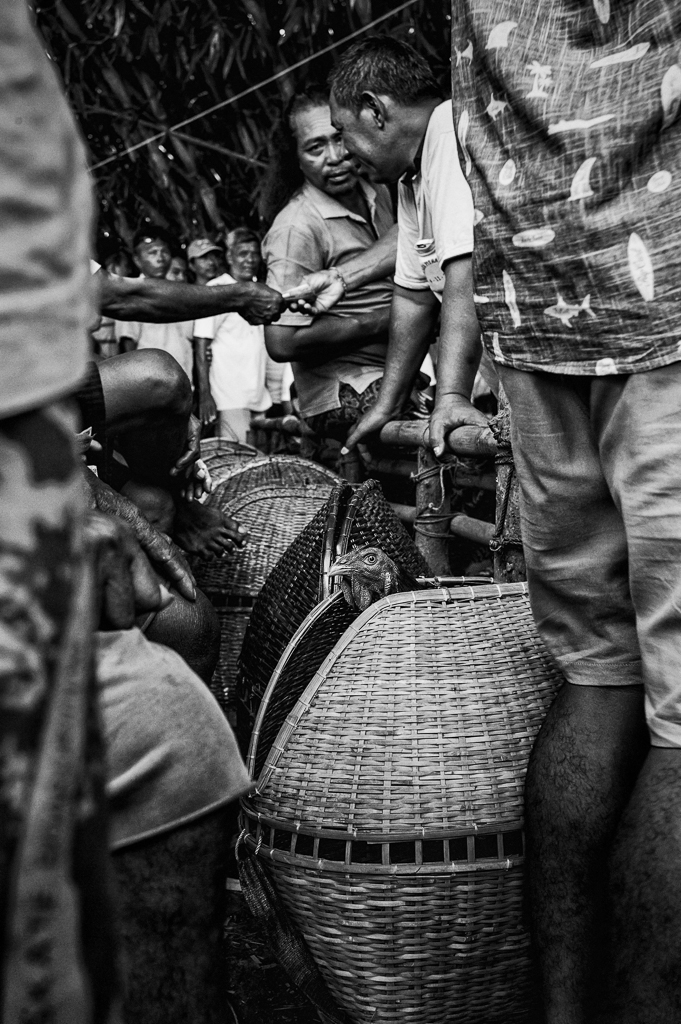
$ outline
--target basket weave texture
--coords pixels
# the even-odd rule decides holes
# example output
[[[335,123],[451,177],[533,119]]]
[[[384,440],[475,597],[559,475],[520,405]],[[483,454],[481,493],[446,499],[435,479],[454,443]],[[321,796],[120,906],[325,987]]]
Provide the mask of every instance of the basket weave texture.
[[[334,588],[327,575],[332,561],[352,548],[370,544],[379,546],[413,576],[428,574],[427,566],[415,545],[385,499],[378,481],[370,480],[355,489],[345,484],[332,494],[328,502],[286,553],[271,574],[255,603],[242,648],[237,685],[238,733],[243,749],[247,747],[262,697],[280,658],[300,625],[322,597]],[[274,705],[270,706],[269,722],[277,721],[267,734],[272,740],[295,700],[290,701],[280,684],[276,695],[285,701],[285,710],[277,712]],[[319,636],[315,659],[306,683],[340,636],[342,632]],[[346,614],[343,622],[351,621]]]
[[[529,976],[528,941],[521,919],[523,855],[522,808],[524,778],[532,741],[562,680],[539,639],[532,620],[524,583],[423,591],[389,596],[363,613],[343,635],[302,694],[270,748],[254,794],[243,801],[246,848],[267,867],[292,919],[296,922],[339,1006],[357,1023],[415,1021],[442,1024],[522,1020],[527,1011]]]
[[[256,716],[250,741],[247,763],[249,772],[256,779],[264,766],[269,751],[288,715],[331,650],[357,617],[357,612],[349,607],[340,591],[336,591],[315,607],[295,632],[278,663],[265,691]]]
[[[227,475],[240,466],[257,459],[266,457],[264,453],[253,447],[222,438],[209,438],[201,441],[201,457],[208,469],[215,484],[223,481]]]
[[[194,559],[192,566],[199,587],[204,590],[216,608],[221,624],[221,642],[220,657],[211,688],[224,710],[233,710],[237,662],[253,603],[269,574],[282,555],[324,504],[339,478],[325,468],[296,457],[277,456],[252,460],[235,468],[217,484],[208,502],[234,518],[250,532],[246,547],[221,558]]]

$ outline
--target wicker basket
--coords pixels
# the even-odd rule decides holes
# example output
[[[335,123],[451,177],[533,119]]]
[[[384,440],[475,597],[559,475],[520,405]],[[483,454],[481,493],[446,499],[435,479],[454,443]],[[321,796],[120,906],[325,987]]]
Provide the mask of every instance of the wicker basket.
[[[237,730],[242,749],[247,749],[261,699],[280,658],[297,629],[319,601],[333,591],[337,583],[328,579],[328,570],[335,559],[353,547],[371,544],[379,546],[413,576],[427,575],[427,566],[415,545],[385,499],[378,481],[370,480],[355,489],[346,484],[340,487],[271,573],[255,604],[243,644],[237,682]],[[338,639],[339,634],[318,649],[319,658],[315,670]]]
[[[213,480],[214,484],[220,483],[235,469],[251,461],[265,457],[259,450],[250,446],[222,438],[209,438],[201,441],[201,458],[206,464]]]
[[[488,1024],[523,1020],[528,1010],[528,938],[521,921],[523,870],[523,784],[531,744],[561,680],[534,628],[524,583],[421,591],[387,597],[358,617],[320,667],[293,708],[270,749],[254,794],[243,801],[245,847],[269,872],[288,913],[301,932],[337,1005],[359,1024],[373,1022],[445,1024]]]
[[[326,501],[331,491],[340,479],[324,468],[295,457],[283,456],[254,460],[233,469],[216,487],[209,499],[210,504],[219,507],[247,528],[250,537],[244,549],[221,558],[194,559],[192,565],[198,585],[210,598],[220,618],[221,630],[220,658],[210,687],[225,711],[234,709],[234,687],[239,653],[254,601],[273,567]]]

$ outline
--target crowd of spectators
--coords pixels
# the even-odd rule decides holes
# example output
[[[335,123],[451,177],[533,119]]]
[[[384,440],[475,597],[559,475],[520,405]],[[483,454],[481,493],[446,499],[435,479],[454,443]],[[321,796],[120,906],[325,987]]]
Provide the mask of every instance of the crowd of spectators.
[[[503,386],[510,404],[531,605],[540,635],[567,679],[533,748],[526,790],[528,894],[547,1024],[654,1024],[681,1019],[678,925],[681,710],[679,664],[681,420],[678,399],[679,130],[678,31],[664,0],[632,1],[625,19],[601,1],[588,6],[459,0],[454,99],[445,101],[426,61],[407,45],[383,36],[358,42],[337,61],[327,93],[297,92],[284,115],[266,196],[270,229],[263,243],[246,227],[179,247],[153,224],[87,274],[93,206],[83,147],[23,0],[0,4],[0,315],[0,593],[0,1018],[118,1024],[121,999],[127,1024],[216,1023],[227,1015],[216,950],[227,835],[225,808],[250,784],[228,724],[204,685],[216,664],[219,637],[215,613],[196,587],[183,553],[225,555],[248,540],[238,523],[195,500],[211,486],[199,456],[199,421],[234,439],[244,439],[252,413],[277,407],[283,367],[290,360],[300,413],[311,429],[352,449],[398,415],[423,415],[419,370],[440,321],[439,387],[430,421],[430,445],[440,457],[451,429],[487,422],[470,401],[478,367]],[[98,305],[101,318],[93,332],[98,362],[88,363],[88,330]],[[117,876],[118,940],[108,873]],[[386,185],[398,185],[397,232]],[[647,43],[622,51],[636,25]],[[651,50],[632,88],[629,69]]]
[[[262,325],[249,323],[240,313],[234,311],[201,319],[172,322],[125,321],[103,316],[93,335],[96,358],[103,360],[122,353],[148,349],[161,349],[173,356],[189,378],[194,394],[194,408],[207,433],[213,424],[217,436],[245,443],[252,413],[278,413],[282,407],[285,370],[267,356]],[[103,261],[103,270],[109,276],[163,280],[201,285],[220,285],[261,280],[263,267],[260,238],[250,228],[240,227],[227,233],[224,243],[208,237],[195,237],[184,248],[162,227],[149,223],[133,237],[130,252],[119,248]],[[285,401],[290,401],[290,375]]]

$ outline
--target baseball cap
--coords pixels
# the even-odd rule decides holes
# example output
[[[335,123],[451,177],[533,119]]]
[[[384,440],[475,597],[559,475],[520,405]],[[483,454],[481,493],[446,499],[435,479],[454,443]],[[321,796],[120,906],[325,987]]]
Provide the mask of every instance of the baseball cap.
[[[192,259],[203,256],[212,251],[221,251],[220,246],[206,238],[200,238],[192,241],[187,248],[187,258]]]

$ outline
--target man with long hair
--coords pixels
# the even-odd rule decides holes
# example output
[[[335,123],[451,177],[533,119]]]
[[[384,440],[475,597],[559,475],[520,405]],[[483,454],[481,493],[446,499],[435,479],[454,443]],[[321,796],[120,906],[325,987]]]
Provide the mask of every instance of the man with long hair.
[[[376,401],[384,368],[396,244],[391,201],[387,188],[373,185],[360,176],[331,121],[327,94],[311,88],[293,96],[276,135],[275,158],[263,191],[263,213],[275,219],[263,243],[268,270],[268,285],[285,293],[297,285],[306,274],[331,269],[338,279],[341,298],[329,315],[314,316],[299,312],[284,312],[276,325],[265,328],[267,350],[276,362],[291,362],[302,416],[319,436],[343,442],[351,425]],[[360,257],[373,246],[370,266]]]

